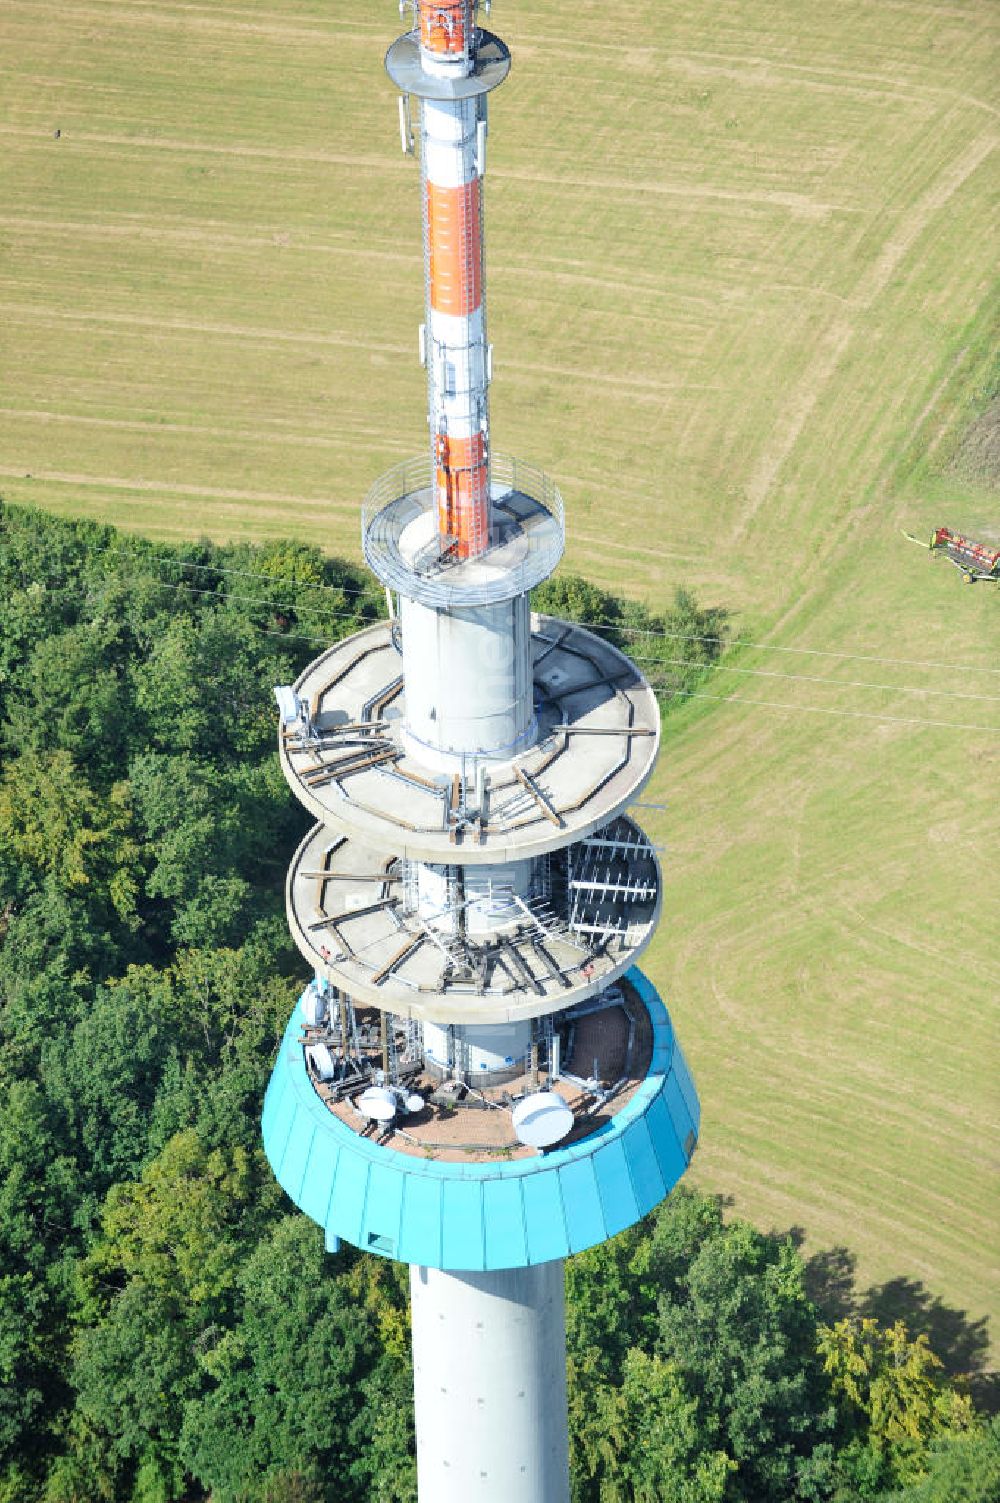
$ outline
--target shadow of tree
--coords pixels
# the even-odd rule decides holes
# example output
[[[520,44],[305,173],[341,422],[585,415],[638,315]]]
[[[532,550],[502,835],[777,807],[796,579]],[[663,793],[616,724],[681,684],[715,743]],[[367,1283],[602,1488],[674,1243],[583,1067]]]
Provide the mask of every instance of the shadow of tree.
[[[868,1289],[860,1300],[859,1314],[876,1316],[883,1324],[902,1319],[912,1334],[925,1333],[932,1349],[941,1359],[948,1375],[966,1375],[977,1406],[995,1414],[1000,1397],[1000,1374],[986,1370],[990,1344],[988,1317],[970,1319],[966,1312],[947,1305],[917,1280],[899,1277]]]
[[[848,1247],[840,1245],[811,1254],[805,1261],[807,1291],[825,1319],[833,1321],[849,1317],[873,1317],[886,1325],[902,1319],[911,1335],[925,1334],[932,1350],[940,1358],[949,1377],[964,1377],[976,1407],[991,1415],[1000,1412],[1000,1373],[989,1369],[990,1342],[988,1317],[970,1318],[967,1312],[948,1305],[918,1280],[901,1276],[859,1291],[856,1286],[857,1257]],[[793,1226],[788,1234],[799,1247],[804,1239],[803,1228]]]
[[[806,1260],[806,1286],[810,1297],[827,1320],[831,1322],[860,1313],[855,1285],[857,1256],[844,1245],[816,1252]]]

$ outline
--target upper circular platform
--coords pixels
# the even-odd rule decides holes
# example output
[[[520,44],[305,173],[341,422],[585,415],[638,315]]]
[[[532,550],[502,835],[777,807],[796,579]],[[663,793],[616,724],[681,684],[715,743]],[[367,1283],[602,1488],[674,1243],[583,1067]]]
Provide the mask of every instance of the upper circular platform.
[[[491,453],[491,506],[493,537],[490,547],[479,557],[461,560],[442,550],[429,457],[425,454],[406,460],[381,476],[370,489],[362,507],[362,546],[367,563],[383,584],[425,605],[436,607],[478,606],[512,598],[530,590],[553,572],[564,549],[564,509],[558,489],[542,471],[513,457]]]
[[[403,35],[391,46],[385,57],[386,71],[400,90],[418,97],[449,101],[473,97],[490,92],[505,80],[510,70],[511,60],[508,48],[497,36],[486,30],[477,28],[472,72],[466,76],[447,77],[429,74],[422,68],[418,33],[414,31]]]
[[[540,731],[535,745],[506,762],[492,762],[478,779],[471,758],[466,777],[426,767],[404,743],[405,691],[401,660],[389,622],[373,626],[331,647],[304,671],[294,689],[309,709],[310,721],[279,731],[279,755],[283,771],[296,796],[323,823],[359,838],[364,845],[406,858],[446,864],[475,865],[527,859],[566,846],[605,825],[641,791],[652,772],[659,746],[660,718],[654,692],[634,664],[608,642],[576,624],[535,615],[531,638],[534,709]]]

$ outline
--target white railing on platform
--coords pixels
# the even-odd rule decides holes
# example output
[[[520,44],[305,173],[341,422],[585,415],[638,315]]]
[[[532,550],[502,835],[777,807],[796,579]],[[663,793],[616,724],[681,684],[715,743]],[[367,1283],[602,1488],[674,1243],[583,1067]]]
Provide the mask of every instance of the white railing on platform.
[[[475,558],[458,559],[436,532],[436,498],[431,458],[425,454],[401,462],[376,480],[365,499],[362,509],[362,545],[367,563],[385,585],[423,603],[437,606],[485,604],[523,594],[550,574],[562,556],[564,544],[564,507],[558,488],[544,472],[531,464],[494,451],[491,456],[491,497],[492,539],[489,547]],[[404,557],[400,546],[403,533],[424,513],[435,513],[435,527],[430,530],[430,542],[417,555]]]

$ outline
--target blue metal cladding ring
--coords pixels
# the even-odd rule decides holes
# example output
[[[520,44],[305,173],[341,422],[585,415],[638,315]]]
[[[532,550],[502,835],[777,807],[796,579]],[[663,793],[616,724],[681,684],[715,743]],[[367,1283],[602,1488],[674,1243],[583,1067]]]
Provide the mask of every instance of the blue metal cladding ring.
[[[667,1195],[687,1168],[697,1140],[701,1109],[692,1079],[666,1009],[651,982],[635,967],[626,974],[648,1010],[653,1026],[653,1052],[648,1074],[622,1110],[582,1142],[529,1159],[451,1162],[401,1153],[363,1138],[335,1116],[317,1095],[305,1067],[297,1008],[286,1030],[265,1098],[262,1121],[264,1150],[277,1178],[296,1205],[325,1229],[328,1248],[344,1239],[365,1250],[402,1261],[452,1271],[519,1268],[564,1257],[600,1243],[638,1221]]]

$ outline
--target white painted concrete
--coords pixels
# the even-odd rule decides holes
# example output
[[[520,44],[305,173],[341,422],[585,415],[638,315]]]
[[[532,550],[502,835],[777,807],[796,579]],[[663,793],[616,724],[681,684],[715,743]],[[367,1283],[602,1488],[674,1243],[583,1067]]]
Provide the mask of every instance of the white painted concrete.
[[[420,762],[447,770],[461,770],[471,758],[506,760],[531,746],[533,718],[530,619],[527,595],[485,606],[445,612],[403,597],[401,601],[403,663],[406,686],[406,723],[403,739]]]
[[[423,1026],[423,1046],[426,1059],[441,1070],[448,1071],[451,1063],[455,1065],[456,1073],[463,1073],[471,1085],[493,1084],[497,1076],[512,1078],[523,1069],[531,1049],[532,1023],[529,1019],[500,1024],[468,1024],[454,1025],[453,1062],[449,1058],[448,1025],[426,1022]]]
[[[569,1503],[563,1264],[561,1260],[521,1269],[479,1273],[449,1273],[411,1265],[412,1322],[419,1503]]]
[[[454,934],[459,931],[459,906],[461,902],[465,929],[470,936],[493,935],[502,926],[525,923],[524,903],[534,894],[535,863],[529,860],[499,864],[462,869],[451,865],[414,863],[412,868],[416,883],[417,913],[424,922],[441,933]]]

